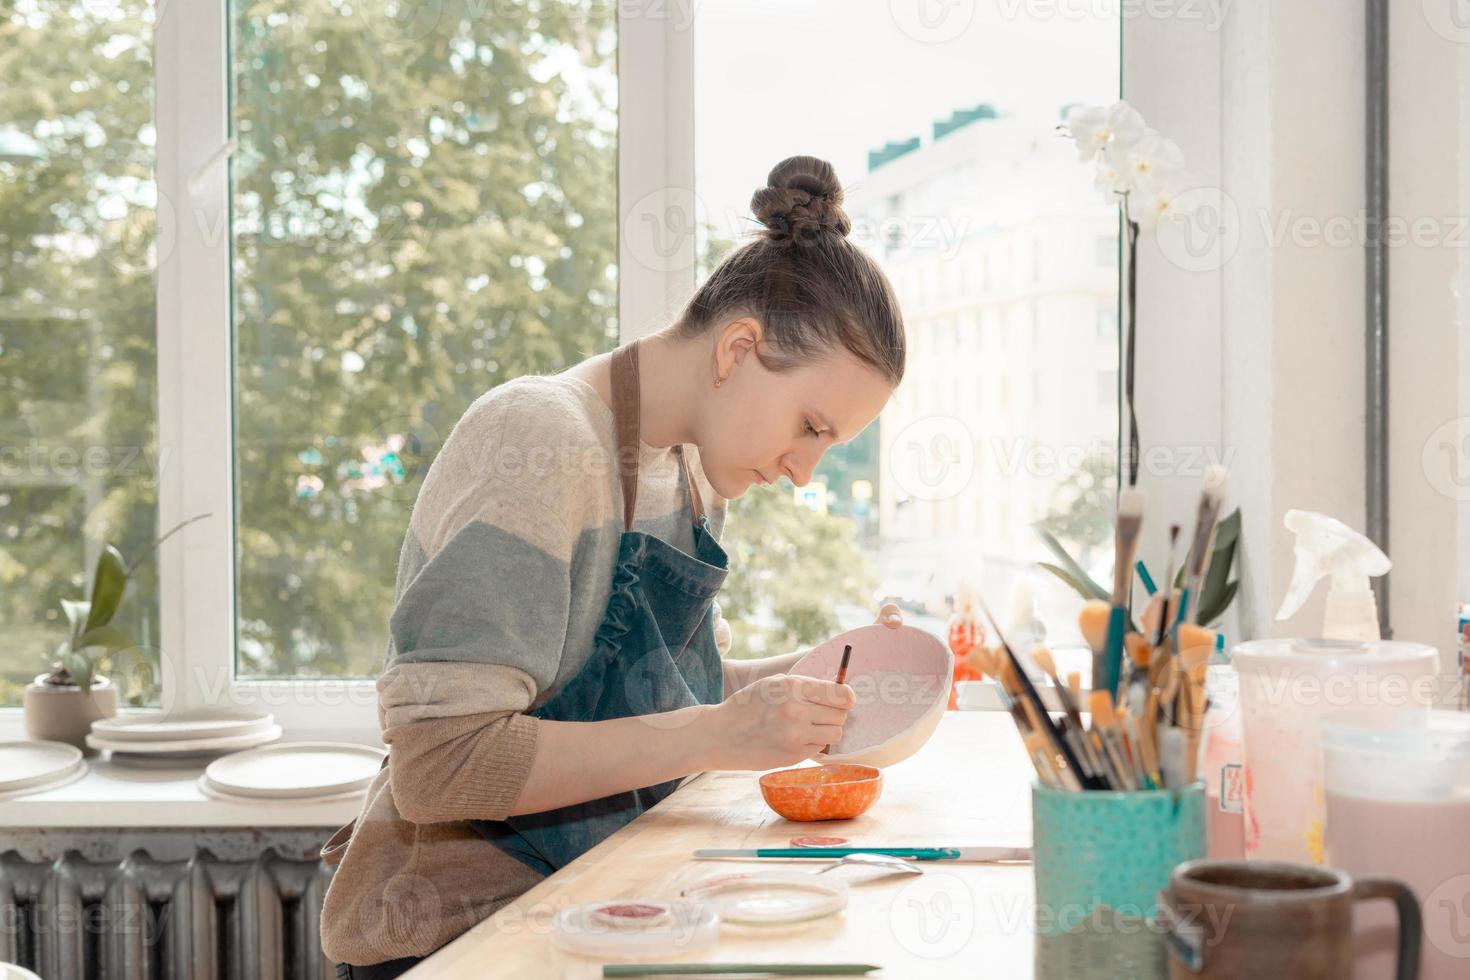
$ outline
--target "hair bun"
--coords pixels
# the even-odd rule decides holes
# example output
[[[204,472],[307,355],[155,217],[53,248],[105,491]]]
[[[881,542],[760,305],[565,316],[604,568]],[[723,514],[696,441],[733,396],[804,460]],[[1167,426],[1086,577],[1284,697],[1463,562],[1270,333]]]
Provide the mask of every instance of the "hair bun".
[[[771,239],[809,242],[827,230],[846,237],[852,225],[842,206],[843,190],[831,165],[826,161],[810,156],[793,156],[777,164],[769,174],[767,186],[756,191],[751,202],[752,212],[765,228],[765,236]]]

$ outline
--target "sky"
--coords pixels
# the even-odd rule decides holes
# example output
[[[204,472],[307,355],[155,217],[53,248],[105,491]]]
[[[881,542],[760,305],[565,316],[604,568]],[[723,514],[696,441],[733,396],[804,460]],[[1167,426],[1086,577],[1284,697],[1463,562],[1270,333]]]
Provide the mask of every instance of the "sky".
[[[918,134],[928,143],[933,122],[960,108],[990,101],[1001,111],[1034,120],[1040,133],[1057,124],[1060,106],[1070,102],[1109,103],[1117,99],[1119,86],[1119,22],[1114,5],[1100,0],[698,0],[695,6],[696,192],[718,227],[732,210],[747,216],[750,196],[778,160],[802,152],[831,160],[845,186],[857,183],[866,171],[867,150]]]

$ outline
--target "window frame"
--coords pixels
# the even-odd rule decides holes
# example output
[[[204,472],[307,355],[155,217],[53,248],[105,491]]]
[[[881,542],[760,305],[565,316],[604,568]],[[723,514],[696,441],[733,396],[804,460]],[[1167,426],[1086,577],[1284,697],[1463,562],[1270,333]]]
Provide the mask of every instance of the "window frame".
[[[190,709],[269,710],[292,737],[360,737],[378,732],[376,680],[352,678],[245,678],[237,676],[236,563],[231,197],[231,66],[229,4],[219,2],[164,5],[154,35],[156,171],[160,227],[174,238],[161,257],[157,278],[157,442],[161,459],[170,461],[159,473],[158,525],[166,528],[197,514],[211,514],[176,536],[159,551],[160,708],[136,710],[139,716]],[[618,104],[619,326],[622,341],[648,335],[664,326],[694,290],[698,247],[691,223],[659,261],[646,261],[653,230],[699,212],[694,187],[694,28],[671,6],[664,17],[638,6],[618,6]],[[0,709],[0,722],[18,723],[21,707]],[[993,271],[987,254],[979,288],[985,289]],[[985,351],[985,325],[976,320],[976,344]]]

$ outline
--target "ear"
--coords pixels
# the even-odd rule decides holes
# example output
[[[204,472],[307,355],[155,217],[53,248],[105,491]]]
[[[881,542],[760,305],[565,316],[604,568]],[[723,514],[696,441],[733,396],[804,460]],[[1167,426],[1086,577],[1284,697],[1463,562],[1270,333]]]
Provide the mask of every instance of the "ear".
[[[726,377],[733,368],[741,364],[746,356],[754,351],[763,338],[763,329],[759,321],[753,317],[743,316],[729,322],[720,332],[715,349],[716,371],[718,377]]]

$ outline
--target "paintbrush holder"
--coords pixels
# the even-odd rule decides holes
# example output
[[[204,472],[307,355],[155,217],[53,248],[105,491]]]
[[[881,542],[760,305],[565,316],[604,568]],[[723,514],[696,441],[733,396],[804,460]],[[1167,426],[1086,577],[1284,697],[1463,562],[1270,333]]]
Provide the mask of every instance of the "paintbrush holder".
[[[1176,865],[1205,856],[1204,783],[1198,780],[1189,787],[1150,791],[1121,792],[1101,791],[1072,792],[1033,784],[1032,800],[1034,865],[1038,930],[1045,932],[1066,932],[1101,907],[1145,918]]]
[[[1156,931],[1148,925],[1159,895],[1177,864],[1205,857],[1205,794],[1203,780],[1184,788],[1134,792],[1068,791],[1033,784],[1032,805],[1038,977],[1163,977],[1167,968],[1165,951]]]

